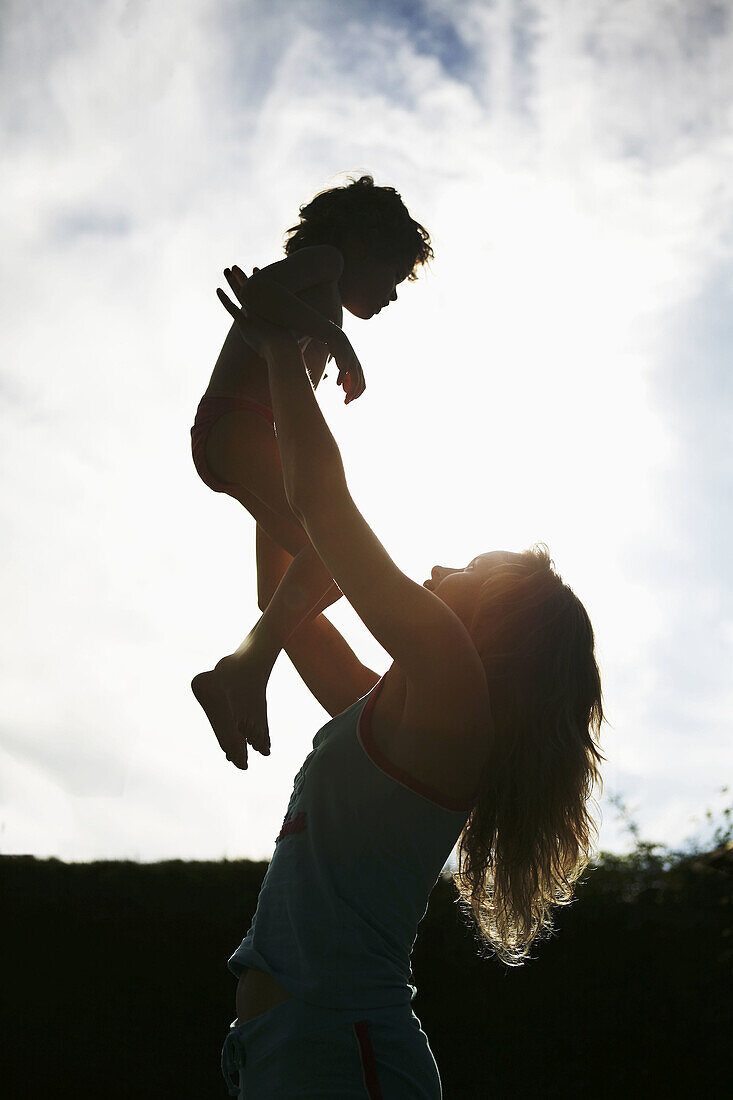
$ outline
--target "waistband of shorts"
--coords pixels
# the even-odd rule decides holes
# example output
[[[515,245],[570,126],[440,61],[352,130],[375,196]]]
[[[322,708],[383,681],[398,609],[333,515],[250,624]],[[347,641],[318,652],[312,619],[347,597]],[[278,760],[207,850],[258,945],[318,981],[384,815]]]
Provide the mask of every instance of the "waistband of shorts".
[[[245,395],[228,393],[217,393],[202,396],[197,408],[196,419],[204,417],[215,408],[219,412],[224,408],[234,410],[252,411],[264,417],[274,424],[274,415],[271,407]]]
[[[278,1026],[296,1026],[301,1023],[306,1024],[309,1032],[328,1029],[339,1024],[351,1024],[365,1020],[369,1023],[397,1026],[411,1025],[414,1020],[420,1026],[410,1002],[370,1009],[360,1008],[336,1009],[318,1005],[292,997],[241,1024],[236,1017],[229,1026],[229,1032],[250,1035],[264,1027]]]

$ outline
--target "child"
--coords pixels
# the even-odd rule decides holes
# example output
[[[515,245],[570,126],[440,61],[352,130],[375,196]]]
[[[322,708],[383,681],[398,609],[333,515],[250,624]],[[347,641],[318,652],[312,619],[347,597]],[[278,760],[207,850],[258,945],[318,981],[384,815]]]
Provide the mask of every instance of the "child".
[[[258,603],[264,614],[239,648],[209,671],[196,675],[191,685],[228,759],[241,768],[247,768],[247,741],[266,756],[270,749],[265,697],[266,684],[277,654],[294,637],[296,653],[288,649],[297,667],[328,649],[329,625],[319,614],[341,595],[292,510],[285,492],[270,400],[267,365],[247,346],[234,323],[225,341],[191,430],[193,459],[199,476],[213,491],[226,493],[243,504],[257,522]],[[329,356],[335,360],[348,403],[362,395],[365,385],[362,368],[342,328],[342,308],[363,319],[371,318],[397,298],[396,285],[416,278],[416,268],[434,256],[427,231],[411,217],[395,189],[375,186],[371,177],[365,177],[323,192],[300,209],[300,223],[288,231],[284,259],[254,273],[245,286],[245,301],[250,312],[289,330],[297,337],[312,385],[317,388]],[[308,632],[318,632],[319,646],[309,645]]]

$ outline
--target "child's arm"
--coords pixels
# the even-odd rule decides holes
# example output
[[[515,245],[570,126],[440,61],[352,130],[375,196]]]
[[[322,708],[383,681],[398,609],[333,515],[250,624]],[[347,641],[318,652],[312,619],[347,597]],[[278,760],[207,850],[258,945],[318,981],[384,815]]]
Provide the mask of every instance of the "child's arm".
[[[268,321],[288,329],[296,336],[309,336],[321,341],[335,360],[339,369],[337,384],[344,384],[347,391],[347,403],[361,395],[365,387],[362,368],[347,337],[339,326],[303,301],[298,295],[303,290],[325,283],[337,284],[343,269],[343,258],[338,249],[328,244],[300,249],[285,259],[255,272],[246,282],[244,302],[250,311]],[[351,376],[346,387],[346,375]]]

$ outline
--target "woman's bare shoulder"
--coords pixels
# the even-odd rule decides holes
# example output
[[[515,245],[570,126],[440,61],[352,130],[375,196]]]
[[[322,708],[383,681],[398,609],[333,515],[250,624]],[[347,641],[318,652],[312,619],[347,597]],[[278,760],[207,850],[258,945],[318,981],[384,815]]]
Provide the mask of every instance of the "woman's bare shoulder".
[[[485,692],[476,703],[473,719],[467,720],[465,700],[453,699],[447,715],[439,718],[421,693],[410,692],[406,685],[399,682],[399,671],[392,667],[375,702],[370,733],[382,756],[403,773],[445,800],[468,802],[475,793],[478,780],[488,757],[492,728],[488,697]]]
[[[469,743],[477,736],[482,736],[491,722],[491,710],[485,673],[477,652],[464,627],[466,644],[456,646],[452,652],[447,652],[443,672],[438,671],[431,679],[411,679],[397,671],[396,679],[402,674],[403,687],[401,693],[399,723],[404,730],[425,737],[447,738],[452,741],[462,737]],[[397,713],[396,692],[391,691],[391,711],[394,717]]]

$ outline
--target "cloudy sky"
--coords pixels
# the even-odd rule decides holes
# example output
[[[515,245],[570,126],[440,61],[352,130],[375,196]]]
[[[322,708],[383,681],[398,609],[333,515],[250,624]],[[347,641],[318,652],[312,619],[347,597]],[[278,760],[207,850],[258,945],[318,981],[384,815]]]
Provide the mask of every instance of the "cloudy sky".
[[[609,722],[604,731],[606,792],[623,796],[649,839],[681,843],[731,776],[731,357],[733,318],[733,4],[698,0],[211,0],[41,0],[3,4],[0,119],[2,157],[0,343],[2,646],[0,680],[0,851],[70,859],[269,858],[297,769],[325,715],[281,657],[269,693],[273,753],[241,773],[226,763],[188,687],[191,677],[237,646],[256,616],[253,521],[234,501],[206,490],[190,463],[189,428],[229,323],[214,294],[226,264],[263,265],[281,256],[284,232],[313,193],[363,171],[400,190],[412,213],[431,230],[436,256],[431,272],[403,289],[394,307],[369,323],[345,319],[369,384],[363,399],[345,409],[330,376],[319,399],[343,451],[353,496],[397,563],[419,581],[435,562],[461,565],[481,551],[547,542],[559,570],[583,600],[595,625]],[[382,672],[388,660],[345,606],[331,615],[364,659]],[[628,842],[605,795],[601,844],[620,851]]]

